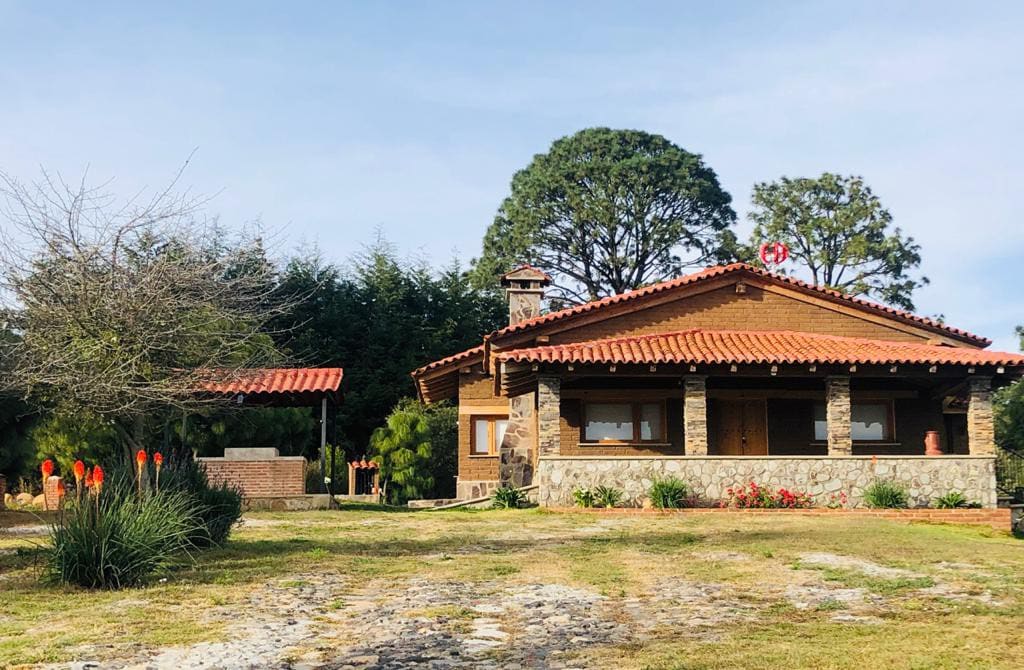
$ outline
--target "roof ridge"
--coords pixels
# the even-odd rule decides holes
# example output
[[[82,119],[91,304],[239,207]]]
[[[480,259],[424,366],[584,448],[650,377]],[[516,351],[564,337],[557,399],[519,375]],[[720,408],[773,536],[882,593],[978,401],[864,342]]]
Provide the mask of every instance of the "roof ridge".
[[[808,291],[819,293],[835,299],[889,315],[984,346],[991,344],[991,340],[968,331],[950,326],[929,318],[867,299],[847,294],[829,287],[815,284],[787,275],[781,274],[743,262],[736,262],[724,265],[711,266],[679,277],[585,303],[542,315],[500,328],[484,337],[488,339],[522,331],[535,326],[555,322],[568,317],[589,312],[605,306],[629,301],[682,286],[702,280],[742,271]]]

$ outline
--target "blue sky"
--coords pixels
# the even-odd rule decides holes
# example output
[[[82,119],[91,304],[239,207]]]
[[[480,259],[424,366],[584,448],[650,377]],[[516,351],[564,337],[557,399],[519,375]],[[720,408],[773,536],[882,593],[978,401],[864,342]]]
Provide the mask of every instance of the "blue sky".
[[[516,2],[268,3],[33,3],[0,1],[0,169],[31,179],[42,165],[76,177],[85,169],[123,194],[164,184],[194,148],[198,150],[183,182],[197,192],[216,195],[208,210],[230,226],[261,220],[285,249],[316,243],[330,260],[343,261],[373,239],[377,227],[402,251],[440,263],[473,257],[514,172],[561,136],[594,125],[646,129],[704,155],[744,216],[754,182],[831,171],[862,175],[893,213],[896,223],[920,242],[931,284],[916,296],[919,312],[996,339],[995,348],[1016,349],[1012,326],[1023,322],[1021,192],[1024,181],[1024,3],[863,2],[857,3]]]

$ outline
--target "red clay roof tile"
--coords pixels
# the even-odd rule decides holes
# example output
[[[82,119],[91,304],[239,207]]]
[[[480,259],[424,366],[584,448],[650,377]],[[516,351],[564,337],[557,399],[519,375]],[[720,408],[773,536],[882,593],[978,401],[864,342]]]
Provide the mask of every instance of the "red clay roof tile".
[[[990,344],[991,340],[960,329],[951,327],[934,320],[861,298],[847,295],[835,290],[811,284],[792,277],[775,273],[744,263],[735,263],[728,265],[711,267],[691,274],[624,293],[543,315],[514,324],[495,331],[489,336],[492,340],[508,334],[516,333],[535,327],[552,323],[611,305],[623,303],[713,278],[739,272],[746,272],[806,291],[812,291],[838,301],[849,303],[949,334],[958,338],[983,346]]]
[[[202,385],[203,390],[215,393],[233,394],[282,393],[318,392],[338,391],[343,377],[343,368],[274,368],[272,369],[255,369],[241,372],[221,381],[210,381]]]
[[[1024,354],[985,351],[976,349],[835,336],[789,331],[721,331],[696,329],[679,332],[608,339],[558,345],[524,348],[498,353],[497,358],[503,361],[536,363],[669,364],[673,363],[694,364],[870,364],[989,365],[1024,366]]]
[[[484,349],[484,345],[477,345],[477,346],[438,360],[416,369],[410,374],[415,378],[426,372],[445,367],[455,363],[465,361],[483,353]]]

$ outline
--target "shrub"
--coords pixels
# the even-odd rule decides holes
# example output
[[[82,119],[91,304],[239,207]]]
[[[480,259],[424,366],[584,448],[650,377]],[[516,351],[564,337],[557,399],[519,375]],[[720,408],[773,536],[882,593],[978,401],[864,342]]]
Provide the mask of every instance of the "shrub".
[[[168,459],[161,474],[161,492],[179,492],[187,496],[192,503],[196,515],[201,521],[200,526],[190,539],[195,546],[204,547],[214,545],[222,545],[226,540],[231,529],[242,516],[242,494],[237,489],[224,483],[218,486],[211,486],[204,468],[201,463],[187,457],[182,459]]]
[[[572,491],[573,500],[576,506],[583,508],[590,508],[594,506],[595,502],[595,494],[591,489],[584,487],[577,486]]]
[[[780,488],[775,490],[750,481],[749,485],[729,488],[726,491],[726,498],[721,502],[721,507],[728,507],[758,509],[787,509],[808,508],[813,505],[813,498],[805,492]]]
[[[690,490],[687,483],[675,477],[655,480],[649,490],[649,496],[654,507],[661,509],[670,509],[686,507],[690,496]]]
[[[608,508],[614,508],[620,503],[623,497],[623,492],[615,488],[601,485],[595,488],[593,492],[594,504],[601,507]]]
[[[78,502],[70,501],[58,522],[51,526],[45,573],[49,581],[65,584],[74,584],[88,588],[119,588],[136,585],[152,574],[166,571],[188,557],[194,545],[190,539],[202,533],[202,522],[196,513],[194,501],[182,492],[167,492],[139,497],[130,487],[127,495],[122,487],[112,486],[97,494],[89,493]]]
[[[492,496],[494,509],[515,509],[524,506],[527,500],[526,494],[519,489],[509,486],[502,486],[494,490]]]
[[[873,508],[907,508],[909,503],[909,495],[905,488],[893,482],[882,480],[877,480],[864,489],[864,501],[867,506]]]
[[[961,492],[953,490],[934,500],[933,505],[935,508],[944,509],[969,508],[981,508],[980,503],[969,501]]]

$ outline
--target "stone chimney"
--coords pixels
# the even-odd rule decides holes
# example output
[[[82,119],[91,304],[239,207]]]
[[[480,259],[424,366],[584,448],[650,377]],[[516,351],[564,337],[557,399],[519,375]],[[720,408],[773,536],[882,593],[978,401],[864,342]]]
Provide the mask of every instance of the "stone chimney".
[[[529,265],[523,265],[501,276],[501,285],[505,288],[509,306],[509,325],[513,325],[523,321],[540,315],[541,300],[544,294],[544,288],[550,284],[552,278],[542,271]]]

